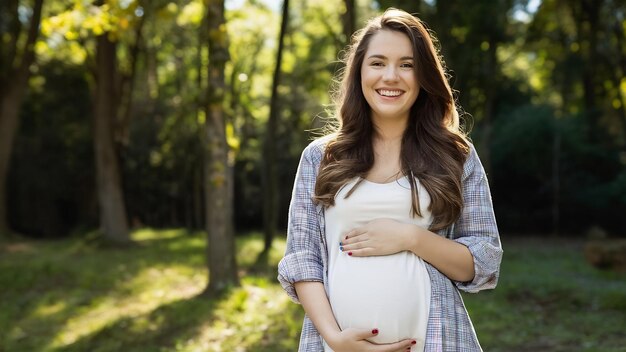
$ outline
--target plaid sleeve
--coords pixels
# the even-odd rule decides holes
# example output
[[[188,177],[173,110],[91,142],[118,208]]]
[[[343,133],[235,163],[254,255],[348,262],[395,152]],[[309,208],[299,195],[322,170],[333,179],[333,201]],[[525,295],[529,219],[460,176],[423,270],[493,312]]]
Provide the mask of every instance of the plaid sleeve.
[[[296,175],[289,211],[287,235],[287,246],[285,254],[278,266],[278,279],[285,291],[294,302],[299,303],[293,283],[303,281],[312,281],[323,282],[323,260],[321,256],[320,225],[318,221],[317,208],[312,200],[318,165],[321,152],[313,142],[303,151]]]
[[[501,245],[492,203],[488,182],[484,169],[474,147],[470,144],[470,153],[464,167],[462,188],[464,204],[460,217],[454,225],[452,232],[452,239],[467,246],[473,256],[475,273],[474,279],[469,282],[455,282],[456,286],[461,290],[468,292],[477,292],[481,290],[495,288],[498,280],[501,260],[503,251]]]

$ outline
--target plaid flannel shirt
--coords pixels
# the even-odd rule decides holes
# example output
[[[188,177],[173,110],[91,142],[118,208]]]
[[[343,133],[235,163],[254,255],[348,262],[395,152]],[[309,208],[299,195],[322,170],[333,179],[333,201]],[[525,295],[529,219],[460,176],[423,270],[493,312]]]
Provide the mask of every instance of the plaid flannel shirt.
[[[470,144],[470,152],[464,166],[462,178],[462,188],[464,204],[460,217],[452,226],[438,233],[468,247],[474,259],[475,278],[470,282],[458,282],[452,281],[429,264],[425,262],[431,281],[431,300],[424,352],[467,352],[482,351],[472,324],[465,307],[459,290],[475,293],[481,290],[494,288],[498,280],[502,251],[486,175],[475,149]],[[295,180],[289,212],[287,243],[286,252],[278,267],[278,279],[287,293],[294,302],[299,303],[293,283],[303,281],[314,281],[323,283],[328,293],[327,253],[323,206],[313,204],[312,198],[317,175],[325,146],[329,138],[322,138],[312,142],[303,152]],[[305,314],[299,346],[299,351],[308,352],[320,352],[324,350],[321,337],[310,319]]]

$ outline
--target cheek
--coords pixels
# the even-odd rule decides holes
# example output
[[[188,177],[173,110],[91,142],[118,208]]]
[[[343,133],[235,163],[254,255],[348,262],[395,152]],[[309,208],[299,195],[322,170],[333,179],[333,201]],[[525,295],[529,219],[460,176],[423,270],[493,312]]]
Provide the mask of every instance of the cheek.
[[[368,72],[362,72],[361,77],[360,87],[363,94],[366,99],[369,103],[370,98],[373,93],[372,90],[375,83],[375,80],[372,79],[372,75],[367,73]]]
[[[368,86],[371,79],[371,74],[369,74],[368,70],[362,70],[361,73],[361,86],[364,88]]]

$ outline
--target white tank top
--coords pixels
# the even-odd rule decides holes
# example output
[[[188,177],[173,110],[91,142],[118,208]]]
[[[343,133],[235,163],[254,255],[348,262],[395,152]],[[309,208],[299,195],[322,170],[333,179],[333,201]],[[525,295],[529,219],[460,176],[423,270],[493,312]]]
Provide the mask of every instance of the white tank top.
[[[325,211],[325,225],[329,257],[328,275],[329,279],[329,299],[335,317],[342,330],[350,327],[370,329],[378,328],[379,334],[368,341],[375,343],[391,343],[408,338],[416,339],[417,343],[410,351],[423,351],[429,312],[431,288],[429,275],[422,259],[411,252],[405,251],[393,255],[365,257],[353,257],[339,250],[339,243],[346,233],[377,218],[387,218],[428,228],[433,218],[428,210],[430,196],[416,178],[422,217],[413,217],[411,211],[411,191],[408,179],[405,177],[390,183],[380,184],[364,180],[347,199],[343,198],[359,179],[348,182],[337,194],[334,205]],[[326,343],[324,351],[332,351]]]

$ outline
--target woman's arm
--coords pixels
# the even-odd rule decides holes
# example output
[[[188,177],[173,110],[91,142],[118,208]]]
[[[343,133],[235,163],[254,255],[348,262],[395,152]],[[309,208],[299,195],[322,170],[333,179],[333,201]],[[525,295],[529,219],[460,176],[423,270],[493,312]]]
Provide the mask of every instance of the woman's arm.
[[[339,333],[340,329],[335,319],[323,285],[322,283],[316,282],[308,282],[302,281],[294,284],[296,292],[305,311],[322,337],[329,343],[333,336]]]
[[[386,255],[397,253],[403,251],[410,251],[428,262],[452,280],[463,282],[471,281],[474,276],[473,256],[466,246],[453,240],[448,239],[413,224],[402,223],[391,219],[375,219],[364,226],[353,230],[348,233],[342,242],[343,251],[350,256],[363,256]]]
[[[408,233],[407,237],[409,242],[408,249],[415,254],[438,269],[442,273],[453,281],[464,282],[469,282],[473,280],[474,276],[474,259],[472,254],[466,246],[453,240],[448,239],[427,230],[411,224],[406,224]]]
[[[317,173],[317,166],[321,157],[320,147],[314,141],[303,151],[295,178],[292,196],[289,210],[286,251],[278,266],[278,279],[286,292],[294,302],[299,303],[299,299],[294,287],[294,283],[302,281],[310,281],[323,282],[323,268],[322,247],[319,230],[318,213],[315,205],[312,200],[313,190]]]
[[[464,167],[462,183],[464,205],[460,217],[449,232],[443,233],[456,242],[467,247],[473,256],[474,272],[473,280],[468,281],[454,281],[455,285],[461,290],[468,292],[476,292],[486,289],[493,289],[497,284],[503,252],[501,244],[488,183],[487,177],[474,146],[470,144],[470,153]]]

